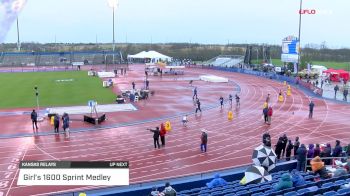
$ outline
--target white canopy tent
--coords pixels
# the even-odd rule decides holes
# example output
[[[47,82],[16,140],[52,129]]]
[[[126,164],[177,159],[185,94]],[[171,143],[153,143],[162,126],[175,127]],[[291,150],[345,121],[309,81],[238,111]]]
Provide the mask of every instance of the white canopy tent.
[[[170,62],[172,61],[172,57],[167,56],[155,51],[143,51],[134,55],[128,55],[127,57],[129,61],[132,61],[134,59],[151,59],[151,63],[156,63],[161,60],[161,61]]]

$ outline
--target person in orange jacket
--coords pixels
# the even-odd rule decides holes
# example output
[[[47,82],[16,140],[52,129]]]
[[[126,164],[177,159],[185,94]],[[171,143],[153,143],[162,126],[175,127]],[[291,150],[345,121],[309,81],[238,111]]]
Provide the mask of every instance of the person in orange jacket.
[[[164,123],[161,124],[160,135],[161,141],[163,148],[165,145],[165,138],[166,130],[164,124]]]

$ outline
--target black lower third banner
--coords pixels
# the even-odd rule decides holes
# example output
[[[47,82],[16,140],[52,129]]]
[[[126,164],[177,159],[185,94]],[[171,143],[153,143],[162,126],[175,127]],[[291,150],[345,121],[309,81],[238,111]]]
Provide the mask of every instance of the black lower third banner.
[[[63,186],[71,185],[75,186],[80,185],[84,186],[87,185],[97,185],[95,186],[104,185],[108,186],[111,185],[129,185],[129,161],[56,161],[21,161],[19,166],[20,170],[17,185],[56,185],[65,185]]]

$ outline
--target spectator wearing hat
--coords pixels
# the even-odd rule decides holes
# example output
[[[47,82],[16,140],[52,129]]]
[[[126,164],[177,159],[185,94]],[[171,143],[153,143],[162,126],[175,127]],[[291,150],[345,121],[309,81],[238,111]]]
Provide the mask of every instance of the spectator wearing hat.
[[[324,179],[329,178],[331,177],[327,171],[324,165],[324,163],[318,155],[317,157],[313,158],[310,163],[311,165],[312,173],[316,175],[317,173],[320,177],[320,178]]]

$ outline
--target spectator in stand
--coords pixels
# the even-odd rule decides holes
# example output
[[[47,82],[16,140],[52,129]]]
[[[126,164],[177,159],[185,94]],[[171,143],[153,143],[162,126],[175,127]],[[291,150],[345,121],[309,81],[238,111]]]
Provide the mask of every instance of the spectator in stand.
[[[275,152],[277,156],[278,161],[279,160],[281,156],[282,149],[284,144],[283,143],[283,138],[281,137],[279,137],[277,144],[275,146]]]
[[[286,148],[288,141],[287,135],[284,133],[282,137],[283,142],[282,151],[282,157],[284,157]]]
[[[307,158],[309,159],[314,158],[314,144],[309,144],[307,154]],[[307,165],[310,165],[310,160],[307,160]]]
[[[350,156],[350,144],[348,144],[346,151],[346,155],[349,156]],[[350,168],[349,167],[349,169],[350,169]]]
[[[307,158],[314,158],[314,144],[309,144],[308,153],[307,154]]]
[[[295,139],[294,146],[294,156],[298,155],[297,154],[297,151],[300,145],[299,138],[300,137],[296,137]]]
[[[208,188],[213,188],[221,186],[226,186],[227,184],[227,183],[224,179],[220,177],[220,174],[216,173],[218,174],[215,174],[214,178],[211,182],[207,183],[206,184]]]
[[[320,145],[318,144],[316,144],[316,148],[315,146],[313,157],[320,156],[321,151],[320,150]]]
[[[157,187],[153,187],[151,193],[150,192],[149,196],[159,196],[160,194],[160,193],[157,189]]]
[[[321,153],[321,156],[322,158],[327,157],[331,157],[331,151],[332,153],[331,145],[328,143]],[[331,165],[331,159],[325,159],[325,164],[327,165]]]
[[[298,148],[296,155],[297,155],[297,170],[299,171],[303,171],[303,172],[305,171],[306,159],[307,152],[306,148],[304,144],[300,144],[302,145]]]
[[[320,177],[320,178],[324,179],[332,177],[328,174],[328,173],[325,166],[324,165],[324,161],[323,163],[321,159],[318,155],[317,157],[313,158],[310,163],[311,165],[312,173],[316,175],[317,173]]]
[[[333,150],[332,156],[335,157],[340,157],[342,154],[342,146],[340,145],[340,141],[338,140],[336,140],[336,145]]]
[[[300,172],[295,169],[291,171],[292,180],[293,184],[293,186],[297,186],[304,185],[306,183],[304,178],[303,177],[300,173]]]
[[[335,95],[335,99],[336,99],[337,91],[339,90],[339,86],[337,84],[334,88]]]
[[[262,137],[263,141],[262,141],[265,146],[270,147],[271,147],[271,137],[269,133],[267,132],[263,134],[263,139]]]
[[[293,183],[291,177],[289,173],[284,173],[279,180],[279,182],[273,186],[273,188],[276,192],[277,191],[285,189],[291,188],[293,187]]]
[[[269,107],[268,110],[268,125],[271,125],[271,121],[273,113],[273,111],[272,107]]]
[[[288,143],[286,151],[286,160],[289,161],[290,161],[291,154],[292,150],[294,147],[291,140],[288,140]]]
[[[161,193],[165,196],[176,196],[177,194],[175,189],[171,187],[169,182],[166,182],[164,191]]]

